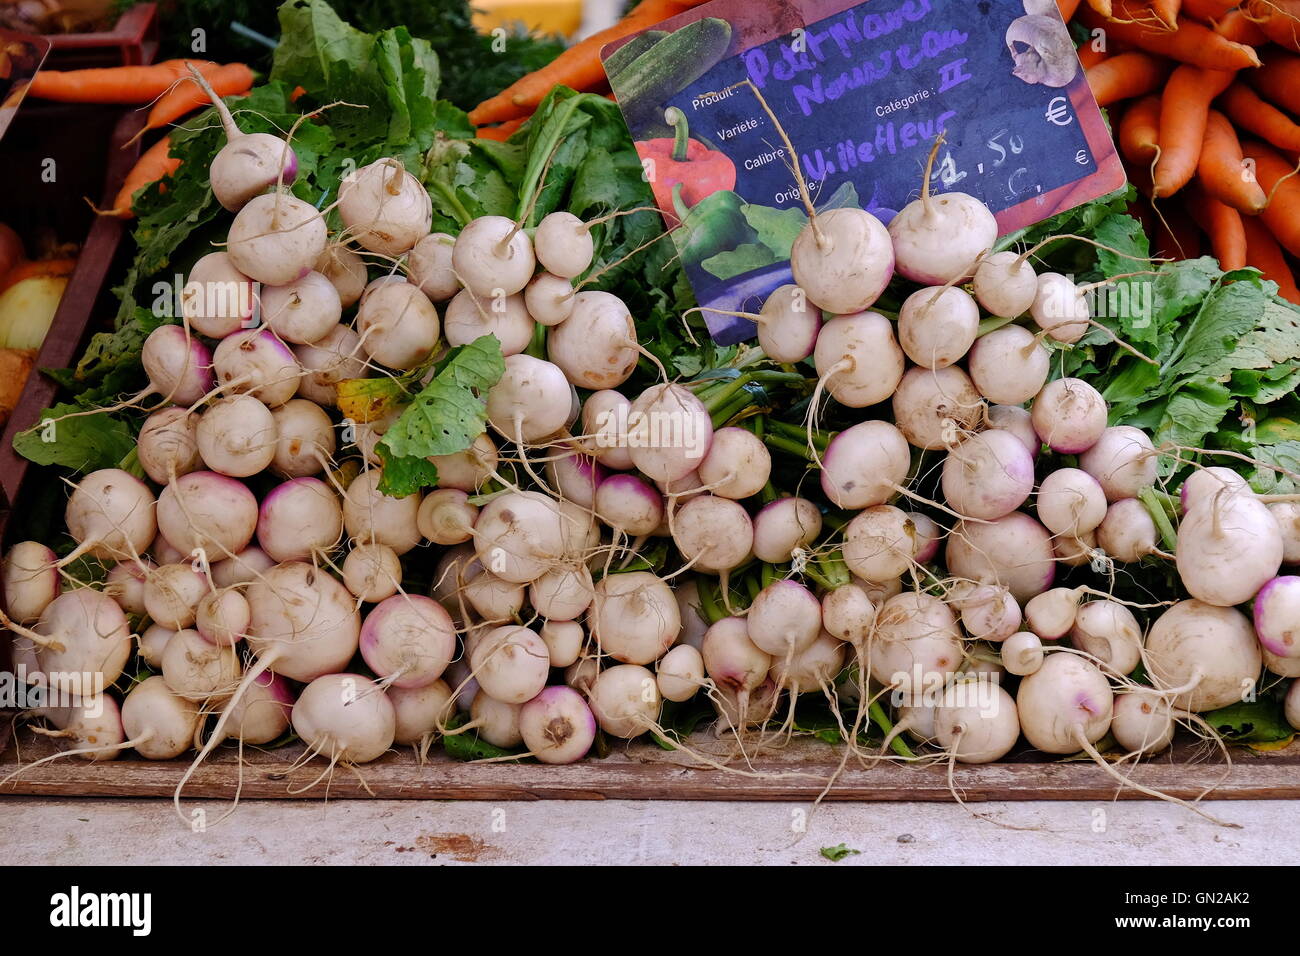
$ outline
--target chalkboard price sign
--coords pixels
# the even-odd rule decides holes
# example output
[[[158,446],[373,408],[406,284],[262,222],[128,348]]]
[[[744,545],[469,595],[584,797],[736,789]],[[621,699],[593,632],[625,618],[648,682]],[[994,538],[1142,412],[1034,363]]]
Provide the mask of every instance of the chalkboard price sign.
[[[818,210],[853,204],[887,222],[921,190],[927,157],[941,132],[944,138],[931,173],[931,191],[960,191],[979,197],[995,214],[1002,233],[1013,231],[1121,187],[1125,175],[1053,0],[876,0],[850,5],[841,0],[714,0],[603,50],[605,67],[701,306],[727,311],[756,311],[771,290],[790,280],[789,247],[807,219],[791,165],[797,162]],[[714,311],[708,318],[716,340],[733,343],[753,336],[752,323]]]

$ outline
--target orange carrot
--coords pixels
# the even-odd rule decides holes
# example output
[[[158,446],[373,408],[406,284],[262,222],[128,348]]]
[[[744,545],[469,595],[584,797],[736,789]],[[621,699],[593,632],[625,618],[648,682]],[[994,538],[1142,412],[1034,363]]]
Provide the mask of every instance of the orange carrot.
[[[1238,5],[1238,0],[1183,0],[1182,7],[1182,12],[1187,16],[1207,24],[1211,24],[1217,21]]]
[[[1072,19],[1080,4],[1081,0],[1057,0],[1058,9],[1064,21],[1068,22]]]
[[[1170,62],[1143,52],[1128,52],[1112,56],[1086,71],[1087,80],[1099,105],[1104,107],[1120,101],[1152,92],[1160,87],[1171,68]]]
[[[1249,87],[1237,81],[1220,97],[1219,104],[1230,119],[1240,128],[1261,137],[1273,146],[1289,151],[1300,150],[1300,127],[1287,114],[1266,102]]]
[[[1201,186],[1209,196],[1246,215],[1257,215],[1266,205],[1267,197],[1250,168],[1245,162],[1236,133],[1227,117],[1216,110],[1209,110],[1201,151],[1196,170]]]
[[[129,104],[148,103],[167,93],[176,80],[185,74],[186,70],[182,61],[172,60],[150,66],[126,66],[68,71],[41,70],[33,78],[28,92],[33,96],[62,102],[115,104]]]
[[[1076,50],[1080,63],[1086,71],[1098,65],[1110,56],[1109,48],[1095,49],[1092,41],[1086,41]]]
[[[290,101],[295,102],[307,92],[304,87],[297,85],[290,94]]]
[[[1267,61],[1259,70],[1246,72],[1246,78],[1259,94],[1267,100],[1293,113],[1300,114],[1300,57],[1274,50],[1270,51]]]
[[[1244,217],[1235,209],[1219,201],[1195,184],[1189,191],[1189,210],[1208,238],[1215,257],[1224,271],[1231,271],[1245,267],[1247,263],[1247,243],[1242,221]]]
[[[209,96],[196,84],[183,77],[170,91],[159,98],[151,110],[145,127],[137,136],[169,125],[201,107],[210,105]],[[254,79],[252,71],[245,64],[234,63],[224,65],[216,64],[196,65],[217,94],[221,97],[245,93],[251,88]]]
[[[1156,18],[1170,30],[1176,29],[1178,18],[1182,5],[1182,0],[1152,0],[1151,8]]]
[[[1126,160],[1139,167],[1149,168],[1158,151],[1158,137],[1161,101],[1157,95],[1148,95],[1132,103],[1125,112],[1120,122],[1118,131],[1120,151]]]
[[[1250,0],[1245,6],[1247,14],[1259,24],[1263,32],[1275,43],[1294,51],[1300,51],[1300,0]]]
[[[506,121],[494,127],[483,127],[476,130],[476,137],[497,141],[505,141],[529,119],[531,115]]]
[[[1272,148],[1255,140],[1242,143],[1243,155],[1255,161],[1255,176],[1268,198],[1268,205],[1258,216],[1278,242],[1293,255],[1300,255],[1300,177],[1294,175],[1295,167],[1285,158]]]
[[[632,11],[614,26],[598,32],[575,44],[546,66],[523,77],[501,92],[479,104],[469,114],[469,120],[477,126],[505,121],[533,112],[553,87],[563,84],[580,91],[592,91],[607,80],[599,53],[604,46],[612,41],[646,29],[663,20],[676,15],[694,4],[672,0],[643,0]]]
[[[1163,90],[1159,140],[1160,154],[1155,167],[1154,182],[1157,196],[1169,196],[1185,186],[1195,173],[1201,153],[1210,102],[1232,82],[1234,75],[1231,71],[1208,70],[1183,64],[1175,69]]]
[[[1246,260],[1248,265],[1259,270],[1265,278],[1278,283],[1278,294],[1289,301],[1300,305],[1300,289],[1283,252],[1277,241],[1258,217],[1241,217],[1246,245]]]
[[[1262,30],[1244,11],[1237,9],[1224,14],[1214,25],[1214,31],[1229,40],[1238,43],[1251,46],[1262,46],[1268,43],[1268,39]]]
[[[1236,70],[1260,65],[1260,60],[1252,47],[1232,42],[1199,22],[1179,16],[1175,31],[1156,25],[1150,10],[1132,0],[1116,0],[1114,7],[1116,19],[1106,19],[1090,9],[1080,9],[1081,20],[1088,28],[1105,30],[1111,42],[1121,42],[1145,51],[1211,70]]]
[[[14,266],[0,278],[0,293],[21,281],[35,277],[63,277],[71,275],[78,261],[74,258],[57,258],[45,260],[24,261]]]
[[[1098,14],[1103,17],[1111,17],[1113,10],[1111,0],[1087,0],[1087,5]]]
[[[135,166],[130,170],[115,200],[114,207],[110,210],[104,210],[103,214],[126,218],[133,218],[132,197],[140,189],[173,173],[181,164],[180,159],[169,156],[170,139],[165,134],[161,139],[141,155]]]

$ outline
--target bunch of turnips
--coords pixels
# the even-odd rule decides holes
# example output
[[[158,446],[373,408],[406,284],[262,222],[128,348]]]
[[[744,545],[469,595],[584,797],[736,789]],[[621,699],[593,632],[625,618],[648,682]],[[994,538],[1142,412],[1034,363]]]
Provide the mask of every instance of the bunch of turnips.
[[[113,410],[145,409],[134,469],[103,469],[77,478],[66,503],[66,529],[10,548],[2,568],[5,616],[26,679],[55,688],[69,674],[94,674],[104,693],[31,712],[32,723],[85,759],[205,757],[226,740],[266,746],[290,732],[330,763],[363,764],[397,748],[471,731],[488,744],[553,764],[583,759],[597,738],[673,737],[664,708],[709,701],[717,733],[750,757],[786,739],[801,694],[828,701],[859,757],[995,762],[1024,744],[1050,754],[1097,753],[1103,737],[1139,755],[1167,748],[1179,722],[1205,732],[1198,714],[1242,700],[1271,675],[1300,677],[1300,579],[1278,573],[1300,557],[1300,509],[1288,500],[1263,501],[1234,470],[1196,466],[1175,497],[1158,486],[1161,450],[1141,428],[1109,424],[1107,401],[1082,378],[1053,377],[1053,356],[1096,327],[1084,289],[1062,274],[1035,272],[1032,250],[995,252],[997,221],[974,196],[924,190],[887,225],[860,208],[816,211],[801,180],[809,220],[792,247],[793,282],[774,290],[756,314],[758,345],[697,376],[672,380],[638,341],[638,323],[617,295],[584,288],[598,240],[590,222],[556,211],[532,227],[498,215],[473,219],[456,235],[433,232],[429,193],[399,159],[383,158],[346,175],[333,205],[320,210],[289,192],[298,162],[284,137],[243,134],[218,100],[230,141],[211,164],[212,191],[233,217],[226,241],[187,276],[179,323],[155,329],[143,350],[149,388]],[[484,429],[457,452],[430,457],[437,480],[404,498],[385,494],[383,440],[404,407],[359,422],[340,416],[338,385],[387,376],[418,392],[448,350],[487,342],[500,352],[500,375],[476,397]],[[1115,596],[1109,584],[1139,561],[1175,567],[1181,591],[1138,603]],[[725,770],[726,758],[686,737],[674,746]],[[859,742],[868,720],[888,736],[869,754]],[[903,289],[898,313],[872,308],[887,288]],[[1288,695],[1288,719],[1300,727],[1299,682]],[[839,431],[818,427],[832,404]],[[426,411],[464,421],[464,408]]]

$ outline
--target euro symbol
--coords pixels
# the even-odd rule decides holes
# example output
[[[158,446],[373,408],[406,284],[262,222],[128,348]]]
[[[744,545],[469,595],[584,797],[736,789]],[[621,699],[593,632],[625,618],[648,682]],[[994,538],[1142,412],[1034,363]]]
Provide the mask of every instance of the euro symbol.
[[[1051,100],[1045,113],[1046,119],[1054,125],[1063,126],[1070,125],[1073,121],[1073,117],[1068,107],[1068,102],[1065,97],[1058,96]]]

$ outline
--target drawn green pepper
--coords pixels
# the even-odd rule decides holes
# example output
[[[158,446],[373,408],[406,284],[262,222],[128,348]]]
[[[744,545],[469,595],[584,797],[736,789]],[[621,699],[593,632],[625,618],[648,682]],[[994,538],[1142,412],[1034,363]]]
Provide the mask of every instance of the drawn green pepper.
[[[757,239],[757,235],[743,214],[744,199],[738,194],[729,190],[720,190],[707,196],[689,210],[681,198],[682,184],[678,183],[673,190],[672,198],[674,207],[682,224],[677,237],[683,262],[697,265],[712,256]]]

